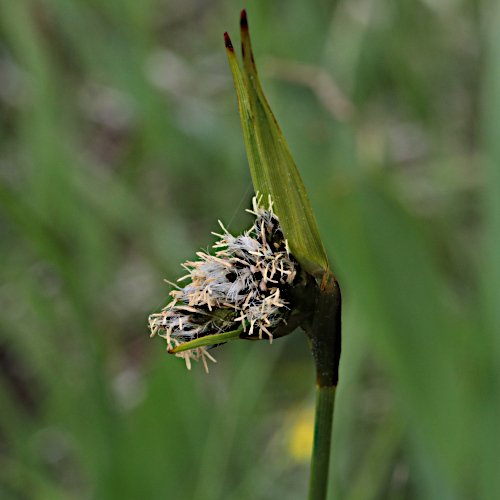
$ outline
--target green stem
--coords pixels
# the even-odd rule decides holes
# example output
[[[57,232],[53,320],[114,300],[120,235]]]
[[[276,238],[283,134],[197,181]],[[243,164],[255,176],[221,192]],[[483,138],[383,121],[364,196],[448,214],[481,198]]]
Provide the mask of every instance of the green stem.
[[[319,293],[317,298],[312,326],[309,335],[317,372],[316,387],[316,401],[315,432],[311,468],[309,495],[309,500],[326,500],[328,485],[328,476],[335,395],[338,381],[338,370],[341,348],[341,297],[340,288],[333,274],[328,269],[321,281]]]
[[[309,493],[309,500],[325,500],[327,495],[329,464],[333,418],[334,406],[336,390],[336,386],[318,386],[316,392],[315,428],[310,480]]]

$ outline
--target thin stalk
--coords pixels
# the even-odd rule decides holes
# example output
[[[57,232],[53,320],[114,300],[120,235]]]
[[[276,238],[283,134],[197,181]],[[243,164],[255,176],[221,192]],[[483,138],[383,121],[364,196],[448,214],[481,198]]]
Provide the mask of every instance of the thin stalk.
[[[315,432],[311,468],[309,495],[309,500],[326,500],[328,485],[328,476],[335,394],[338,381],[338,370],[341,348],[341,297],[340,288],[333,274],[327,269],[322,279],[309,335],[317,372],[316,387],[316,399]]]
[[[332,429],[336,386],[321,386],[317,385],[316,392],[315,426],[313,450],[311,464],[311,468],[309,492],[309,500],[322,500],[326,499],[327,491]]]

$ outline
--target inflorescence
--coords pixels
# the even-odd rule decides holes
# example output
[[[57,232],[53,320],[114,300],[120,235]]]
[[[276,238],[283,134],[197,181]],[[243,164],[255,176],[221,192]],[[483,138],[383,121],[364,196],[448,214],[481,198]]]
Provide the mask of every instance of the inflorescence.
[[[169,351],[182,344],[202,337],[239,330],[243,338],[262,339],[265,334],[272,343],[274,328],[288,317],[291,305],[285,299],[297,273],[297,263],[289,251],[288,244],[284,237],[277,217],[273,212],[273,205],[270,195],[267,209],[261,204],[262,196],[253,198],[253,210],[247,210],[257,217],[251,229],[236,237],[230,234],[219,221],[223,234],[212,233],[221,239],[212,247],[218,249],[213,256],[204,252],[197,252],[198,261],[189,261],[182,265],[189,273],[177,281],[189,279],[189,283],[182,288],[178,286],[170,294],[174,299],[159,313],[149,315],[149,325],[152,337],[157,333],[166,339]],[[202,360],[208,373],[207,358],[216,361],[206,350],[214,345],[194,348],[175,354],[185,359],[187,367],[191,369],[191,359]]]

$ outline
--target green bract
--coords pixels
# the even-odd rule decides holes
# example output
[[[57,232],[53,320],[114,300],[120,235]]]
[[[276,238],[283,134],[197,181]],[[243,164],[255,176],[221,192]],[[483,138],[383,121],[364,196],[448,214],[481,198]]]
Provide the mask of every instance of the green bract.
[[[328,261],[312,209],[303,184],[282,133],[266,100],[260,85],[255,65],[250,40],[246,12],[241,13],[241,34],[245,80],[228,34],[225,33],[226,48],[237,92],[241,119],[252,178],[255,190],[266,196],[270,194],[274,202],[275,211],[280,221],[284,235],[289,243],[291,251],[303,269],[317,278],[321,278],[329,266]]]

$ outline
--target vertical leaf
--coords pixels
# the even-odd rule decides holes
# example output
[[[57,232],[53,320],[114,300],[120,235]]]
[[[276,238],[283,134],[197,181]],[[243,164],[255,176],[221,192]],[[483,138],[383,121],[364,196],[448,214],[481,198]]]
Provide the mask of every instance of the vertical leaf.
[[[242,10],[241,19],[241,32],[244,70],[246,77],[246,85],[228,35],[225,34],[227,51],[238,95],[241,118],[253,182],[255,189],[266,196],[270,194],[275,204],[275,211],[280,220],[285,236],[288,240],[291,251],[303,268],[315,277],[321,277],[328,266],[328,261],[313,212],[303,184],[285,140],[261,89],[253,57],[248,28],[246,12]]]

